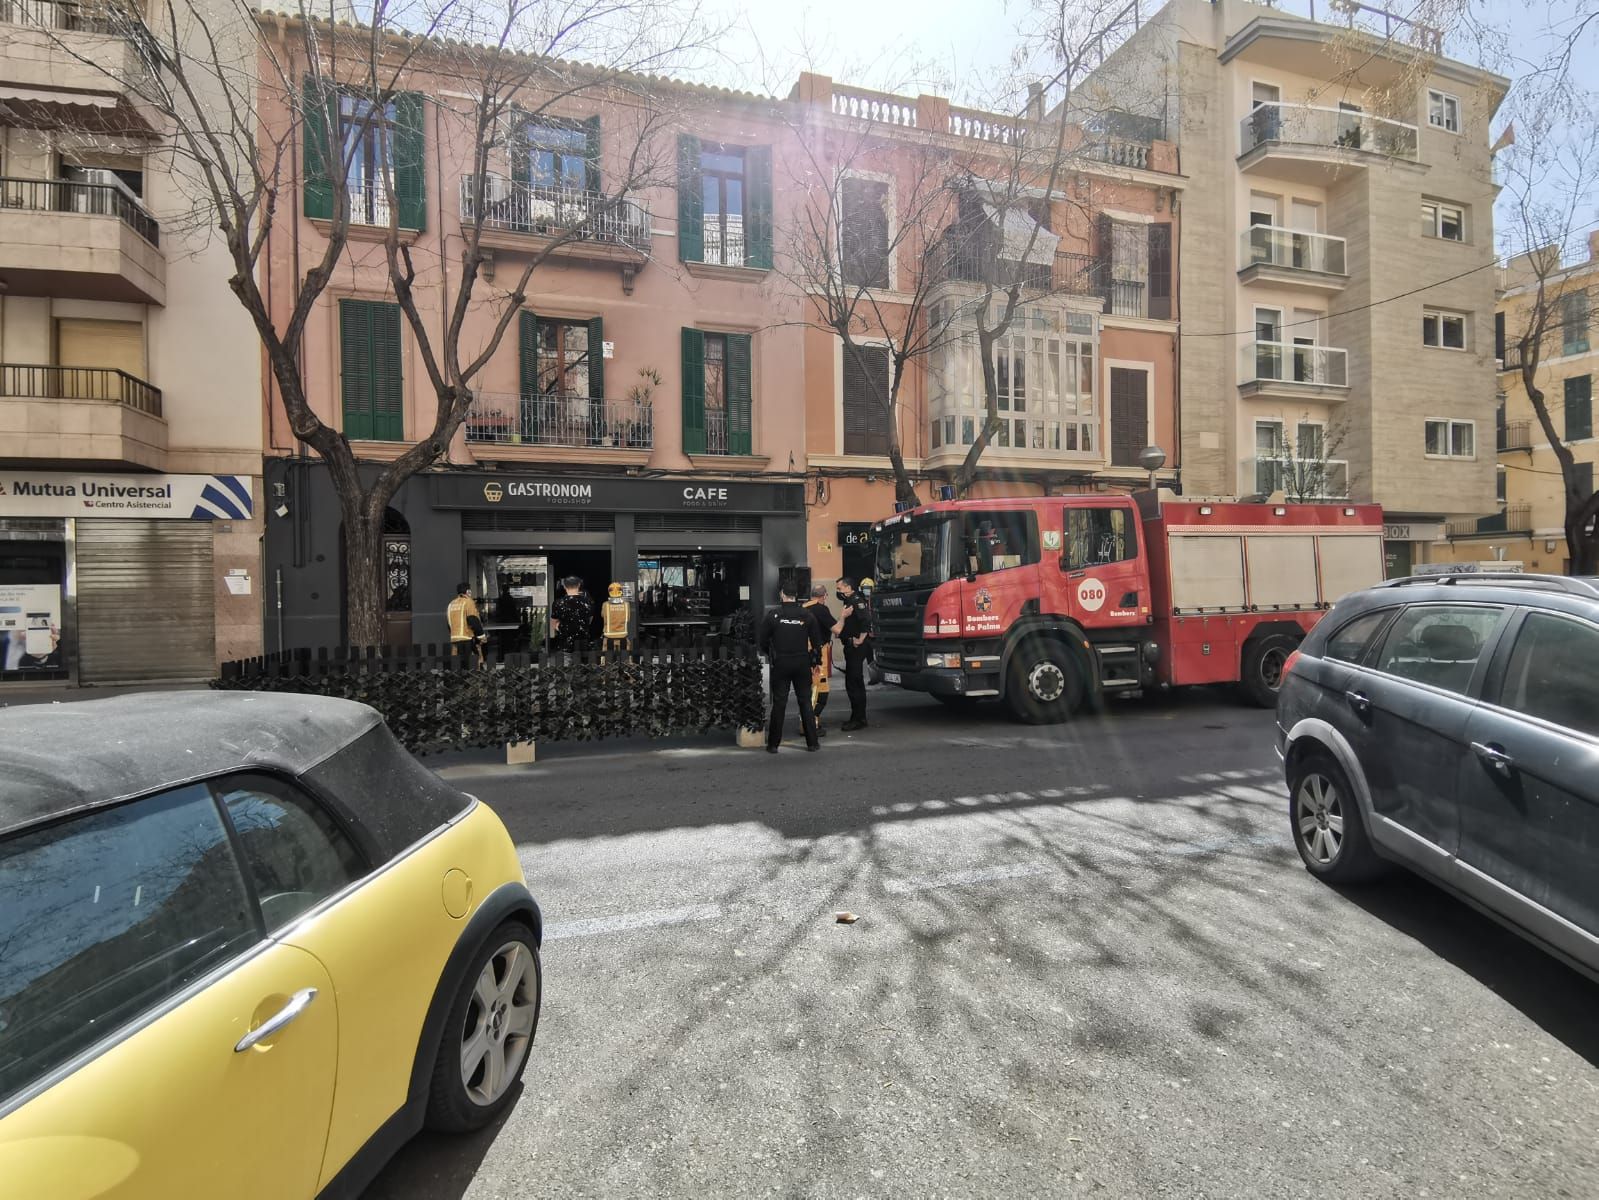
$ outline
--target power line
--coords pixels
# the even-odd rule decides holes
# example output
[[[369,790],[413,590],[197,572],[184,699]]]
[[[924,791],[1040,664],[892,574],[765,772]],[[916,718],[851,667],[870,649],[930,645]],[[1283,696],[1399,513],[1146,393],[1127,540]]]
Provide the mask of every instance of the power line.
[[[1496,257],[1487,262],[1450,276],[1433,281],[1410,290],[1354,307],[1316,316],[1308,319],[1283,323],[1278,328],[1292,328],[1304,325],[1314,325],[1325,319],[1362,312],[1418,294],[1488,269],[1498,268],[1501,259]],[[1198,332],[1179,331],[1179,338],[1242,337],[1255,335],[1258,331],[1252,328],[1232,331]],[[1568,237],[1599,226],[1599,219],[1568,231]],[[1524,250],[1508,257],[1518,257]]]

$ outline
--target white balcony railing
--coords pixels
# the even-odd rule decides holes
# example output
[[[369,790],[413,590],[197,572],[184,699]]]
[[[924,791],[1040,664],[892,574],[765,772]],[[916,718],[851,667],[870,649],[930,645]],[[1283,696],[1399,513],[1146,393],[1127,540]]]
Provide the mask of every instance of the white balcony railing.
[[[1241,241],[1241,269],[1259,265],[1291,270],[1338,275],[1346,274],[1346,244],[1344,238],[1274,226],[1255,225],[1245,231]]]
[[[1290,344],[1272,341],[1256,341],[1242,347],[1240,370],[1240,384],[1274,382],[1336,387],[1348,387],[1347,350],[1317,345]]]
[[[742,215],[732,214],[708,213],[704,217],[703,232],[703,261],[708,264],[740,267],[746,265],[746,240]]]
[[[546,237],[565,237],[578,242],[595,242],[647,251],[650,245],[650,226],[648,210],[636,201],[592,191],[553,186],[534,185],[492,174],[485,176],[483,187],[483,228]],[[461,178],[460,215],[463,225],[477,222],[477,176],[466,175]]]
[[[1298,459],[1274,457],[1258,457],[1247,462],[1253,478],[1255,493],[1264,495],[1282,491],[1290,500],[1345,499],[1349,489],[1348,461],[1339,459]]]
[[[1362,150],[1406,161],[1418,161],[1418,131],[1416,126],[1355,111],[1300,104],[1268,103],[1257,107],[1241,121],[1241,154],[1246,154],[1260,146],[1270,144],[1289,144],[1330,149]]]
[[[352,224],[387,228],[391,219],[391,203],[386,185],[380,180],[374,180],[364,184],[358,181],[351,181],[348,186],[350,209],[350,220]]]

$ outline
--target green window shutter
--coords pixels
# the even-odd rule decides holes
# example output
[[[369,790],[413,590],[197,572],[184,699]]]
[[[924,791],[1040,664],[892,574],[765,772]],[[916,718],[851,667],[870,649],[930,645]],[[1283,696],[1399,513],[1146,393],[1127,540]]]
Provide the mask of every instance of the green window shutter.
[[[756,146],[747,148],[745,156],[746,188],[746,264],[752,267],[769,270],[773,267],[773,210],[772,155],[770,146]]]
[[[678,138],[678,247],[680,260],[687,262],[702,262],[704,258],[703,211],[703,187],[700,140],[693,135],[681,133]]]
[[[586,137],[585,155],[587,162],[586,174],[587,178],[586,185],[589,191],[598,193],[602,190],[600,164],[601,147],[600,136],[600,117],[595,115],[580,122]]]
[[[395,191],[397,196],[400,228],[420,231],[426,228],[425,142],[423,127],[423,96],[417,93],[406,92],[395,95],[394,166]]]
[[[705,364],[704,336],[701,331],[689,327],[681,330],[683,447],[686,454],[704,454],[706,445],[704,403]]]
[[[367,302],[341,299],[339,307],[341,365],[341,394],[343,413],[343,432],[349,440],[368,440],[372,439],[371,354],[371,319]]]
[[[372,312],[372,409],[373,437],[378,440],[404,441],[404,416],[401,311],[397,304],[374,302],[369,305]]]
[[[601,399],[605,396],[603,343],[604,335],[602,318],[594,317],[588,323],[588,346],[589,360],[588,364],[589,394],[592,399]]]
[[[303,80],[302,105],[303,157],[303,195],[304,213],[307,218],[331,220],[333,215],[333,186],[325,161],[328,132],[328,106],[319,81],[309,76]]]
[[[539,322],[535,313],[524,309],[519,314],[518,336],[519,356],[519,382],[520,400],[518,406],[519,418],[512,432],[514,440],[527,439],[537,443],[540,410],[537,397],[539,390],[539,353],[540,345]]]
[[[726,395],[728,431],[728,453],[732,455],[748,455],[752,453],[752,420],[751,383],[752,337],[746,334],[727,334],[726,338],[727,356],[727,376]]]
[[[1570,441],[1591,438],[1593,434],[1592,411],[1591,376],[1569,378],[1564,381],[1565,441]]]

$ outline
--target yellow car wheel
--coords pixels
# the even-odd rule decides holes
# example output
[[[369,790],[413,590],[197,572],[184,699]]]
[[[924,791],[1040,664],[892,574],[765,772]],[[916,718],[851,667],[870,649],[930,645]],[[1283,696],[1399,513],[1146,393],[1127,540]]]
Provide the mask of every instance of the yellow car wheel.
[[[478,1129],[492,1122],[513,1100],[516,1084],[526,1066],[537,1026],[541,996],[541,963],[531,930],[519,921],[508,921],[495,928],[471,960],[449,1014],[433,1070],[428,1102],[427,1125],[434,1130],[460,1132]]]

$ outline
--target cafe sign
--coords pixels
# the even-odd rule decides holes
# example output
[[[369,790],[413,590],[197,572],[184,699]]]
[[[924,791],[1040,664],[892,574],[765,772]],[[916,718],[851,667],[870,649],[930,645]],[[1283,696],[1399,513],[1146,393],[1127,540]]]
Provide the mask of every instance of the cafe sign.
[[[430,476],[435,507],[447,509],[525,509],[556,510],[587,509],[621,512],[713,511],[740,513],[803,513],[804,504],[802,485],[759,481],[706,480],[680,477],[643,479],[624,477],[571,478],[495,473],[439,472]]]
[[[0,470],[0,516],[115,519],[249,520],[253,512],[252,479],[245,475],[134,475]]]

